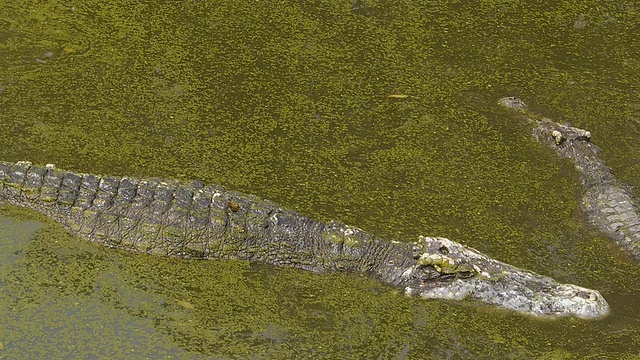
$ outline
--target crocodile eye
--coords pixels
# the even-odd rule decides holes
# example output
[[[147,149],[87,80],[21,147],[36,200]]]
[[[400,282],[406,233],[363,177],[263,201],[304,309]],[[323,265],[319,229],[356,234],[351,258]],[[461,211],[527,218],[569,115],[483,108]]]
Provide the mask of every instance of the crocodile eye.
[[[444,255],[448,255],[449,253],[449,251],[447,247],[446,246],[442,246],[439,248],[439,252]]]
[[[426,282],[433,279],[437,279],[441,277],[443,275],[433,267],[434,266],[421,266],[417,269],[418,271],[412,275],[413,278],[418,279],[422,282]]]

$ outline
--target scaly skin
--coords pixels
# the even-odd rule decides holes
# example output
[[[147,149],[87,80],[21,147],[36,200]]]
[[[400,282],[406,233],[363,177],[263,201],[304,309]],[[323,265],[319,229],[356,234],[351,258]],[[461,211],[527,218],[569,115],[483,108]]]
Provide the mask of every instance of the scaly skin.
[[[470,248],[443,238],[420,237],[415,243],[388,242],[355,228],[336,222],[324,224],[281,208],[277,204],[251,196],[196,182],[186,184],[171,180],[149,179],[82,174],[56,169],[53,165],[35,166],[28,162],[13,164],[0,162],[0,201],[34,210],[60,223],[78,237],[110,247],[145,253],[199,259],[240,259],[294,267],[319,273],[331,271],[348,271],[359,272],[402,290],[406,294],[438,299],[473,299],[527,314],[589,318],[605,317],[609,312],[609,306],[599,292],[573,285],[559,283],[550,278],[507,265]]]
[[[589,221],[609,236],[614,239],[636,260],[640,260],[640,219],[638,203],[628,186],[618,181],[610,169],[599,156],[601,149],[591,142],[591,133],[585,130],[557,123],[528,111],[525,103],[519,99],[514,97],[501,98],[498,103],[503,106],[517,111],[526,121],[535,125],[533,134],[537,140],[551,148],[561,157],[571,159],[581,175],[583,190],[581,206]]]

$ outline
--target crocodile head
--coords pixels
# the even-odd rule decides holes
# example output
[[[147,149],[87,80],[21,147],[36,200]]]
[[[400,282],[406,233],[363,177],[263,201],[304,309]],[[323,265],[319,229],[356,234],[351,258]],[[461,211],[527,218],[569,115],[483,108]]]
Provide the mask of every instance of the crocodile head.
[[[567,124],[562,124],[529,111],[527,105],[521,100],[515,97],[505,97],[498,100],[498,104],[506,108],[514,110],[518,113],[528,122],[534,125],[533,134],[538,141],[546,145],[552,149],[561,157],[571,159],[576,163],[576,168],[584,175],[588,182],[593,183],[600,183],[613,180],[608,168],[603,167],[601,162],[597,160],[601,149],[591,142],[592,132],[580,128],[574,127]]]
[[[527,105],[521,100],[516,97],[513,96],[509,97],[505,97],[498,100],[498,104],[505,107],[515,109],[527,109]]]
[[[505,97],[498,100],[498,104],[504,107],[517,110],[524,114],[526,114],[530,122],[535,122],[537,126],[536,133],[536,137],[544,143],[550,146],[560,146],[567,142],[589,142],[592,136],[590,132],[586,130],[558,123],[546,118],[534,114],[528,111],[528,107],[523,101],[516,97]]]
[[[604,317],[609,313],[609,306],[598,291],[569,284],[561,284],[550,278],[506,264],[491,258],[476,250],[444,238],[420,237],[413,247],[416,264],[402,275],[406,281],[405,293],[428,298],[459,300],[466,298],[478,300],[490,304],[528,314],[560,317],[567,316],[589,319]]]

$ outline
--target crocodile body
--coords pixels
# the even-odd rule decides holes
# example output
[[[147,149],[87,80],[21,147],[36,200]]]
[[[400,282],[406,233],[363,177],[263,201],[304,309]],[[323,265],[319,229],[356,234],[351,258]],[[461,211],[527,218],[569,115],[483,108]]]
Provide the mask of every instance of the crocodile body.
[[[110,247],[151,254],[197,259],[238,259],[263,262],[279,266],[290,266],[318,273],[333,271],[349,271],[362,273],[399,289],[408,294],[434,299],[471,299],[528,314],[588,318],[599,318],[609,314],[609,307],[600,292],[569,284],[561,284],[550,278],[508,265],[460,244],[444,238],[422,237],[412,243],[385,241],[363,231],[337,222],[322,223],[284,209],[272,202],[199,182],[186,183],[170,180],[91,175],[56,169],[53,165],[39,166],[26,162],[10,163],[0,162],[0,202],[32,209],[63,225],[71,233],[83,239]]]
[[[591,132],[582,129],[560,124],[551,120],[529,112],[525,103],[516,97],[507,97],[499,100],[500,105],[517,110],[526,120],[534,125],[533,135],[540,142],[553,149],[560,157],[572,160],[581,177],[583,188],[581,206],[588,220],[607,235],[612,238],[634,258],[640,261],[640,218],[637,200],[633,197],[631,187],[617,180],[612,171],[599,156],[601,149],[591,142]]]

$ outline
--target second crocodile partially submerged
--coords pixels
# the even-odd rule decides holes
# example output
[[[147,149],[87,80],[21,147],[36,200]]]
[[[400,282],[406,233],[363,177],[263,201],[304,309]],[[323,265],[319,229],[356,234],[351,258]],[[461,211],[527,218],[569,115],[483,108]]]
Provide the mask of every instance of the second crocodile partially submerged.
[[[591,142],[591,133],[583,129],[561,124],[528,111],[525,102],[515,97],[506,97],[497,101],[500,105],[518,111],[526,121],[534,125],[533,134],[538,141],[550,147],[561,157],[571,159],[581,175],[583,186],[581,206],[589,221],[605,233],[614,239],[629,253],[637,260],[640,260],[640,214],[638,204],[629,187],[617,180],[611,170],[599,156],[600,148]]]
[[[388,242],[355,228],[337,222],[321,223],[281,208],[275,203],[215,186],[194,182],[187,184],[169,180],[90,175],[57,169],[52,165],[37,166],[27,162],[10,163],[0,162],[0,201],[34,210],[62,224],[73,234],[88,241],[116,248],[145,253],[201,259],[239,259],[264,262],[280,266],[290,266],[319,273],[331,271],[347,271],[360,272],[410,294],[426,298],[459,300],[467,298],[528,314],[588,318],[599,318],[609,314],[609,306],[598,291],[569,284],[561,284],[550,278],[508,265],[460,244],[444,238],[421,237],[414,243]]]

